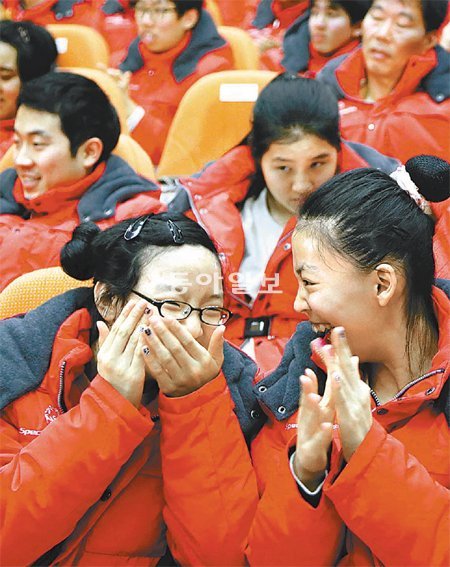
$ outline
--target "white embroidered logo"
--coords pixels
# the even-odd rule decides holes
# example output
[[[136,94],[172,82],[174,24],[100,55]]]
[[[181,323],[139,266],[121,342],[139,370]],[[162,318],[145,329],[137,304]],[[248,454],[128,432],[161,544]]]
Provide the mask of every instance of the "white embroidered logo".
[[[44,416],[47,423],[50,423],[56,420],[61,413],[59,409],[55,407],[50,405],[51,406],[48,406],[44,412]]]
[[[298,428],[298,424],[296,423],[287,423],[285,427],[286,430],[289,430],[294,428]]]
[[[23,427],[19,428],[19,433],[23,435],[33,435],[35,436],[40,435],[41,431],[39,430],[37,430],[22,428]]]

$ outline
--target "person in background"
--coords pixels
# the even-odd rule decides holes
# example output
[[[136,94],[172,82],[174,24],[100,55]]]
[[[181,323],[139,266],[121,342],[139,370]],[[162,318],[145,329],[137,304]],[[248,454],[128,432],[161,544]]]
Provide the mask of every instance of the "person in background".
[[[420,154],[431,154],[449,161],[450,91],[449,54],[436,44],[438,30],[447,15],[448,0],[412,0],[408,2],[401,0],[374,0],[362,24],[362,47],[354,52],[332,61],[323,68],[317,77],[329,85],[340,101],[342,135],[350,140],[367,144],[388,155],[396,157],[404,163],[411,157]]]
[[[19,23],[3,19],[0,23],[0,159],[12,143],[14,131],[14,122],[17,110],[17,100],[22,82],[38,77],[51,71],[55,64],[57,53],[55,41],[46,29],[31,22],[25,21]]]
[[[274,48],[268,51],[263,59],[265,60],[270,56],[272,62],[267,67],[273,70],[284,70],[294,73],[299,73],[314,78],[315,74],[330,60],[345,53],[349,53],[359,45],[360,29],[361,22],[370,6],[370,0],[311,0],[308,10],[286,31],[281,48]]]
[[[105,94],[96,83],[80,75],[59,72],[47,74],[23,84],[18,101],[18,109],[14,129],[14,167],[0,173],[0,260],[1,266],[0,289],[21,274],[40,268],[58,265],[61,247],[70,239],[73,230],[81,221],[92,220],[104,227],[137,214],[140,210],[140,196],[145,192],[147,209],[152,212],[160,211],[159,189],[154,183],[140,176],[121,158],[112,154],[120,136],[120,126],[116,111]]]
[[[296,29],[308,20],[309,13],[308,8],[309,4],[309,0],[260,0],[256,10],[256,14],[251,26],[248,31],[258,46],[260,53],[260,64],[262,69],[276,70],[280,70],[280,62],[283,56],[283,44],[285,35],[295,34]],[[303,43],[307,46],[308,38],[305,38]]]
[[[76,24],[91,27],[100,33],[106,40],[111,53],[112,60],[117,61],[125,47],[124,42],[135,37],[136,31],[127,0],[23,0],[3,0],[9,18],[18,21],[30,20],[37,24],[44,26],[51,24]]]
[[[296,212],[308,195],[338,172],[371,165],[391,173],[400,163],[362,145],[349,144],[340,138],[337,101],[328,88],[315,80],[284,74],[275,78],[262,90],[254,107],[251,133],[247,140],[208,166],[198,175],[180,180],[180,192],[169,205],[169,210],[190,212],[215,240],[227,266],[226,304],[234,314],[226,330],[226,338],[243,349],[256,360],[262,371],[271,370],[278,364],[287,341],[293,333],[300,319],[293,306],[297,285],[292,268],[291,239],[296,222]]]
[[[370,6],[370,0],[312,0],[308,24],[310,39],[308,65],[301,62],[301,55],[297,56],[299,62],[295,69],[287,69],[293,72],[309,71],[309,76],[315,76],[329,60],[350,52],[359,46],[361,33],[360,29],[362,21]],[[293,66],[295,60],[293,55],[291,58]]]
[[[127,56],[120,65],[120,71],[109,70],[111,74],[116,77],[124,92],[129,112],[129,124],[132,135],[149,154],[154,164],[158,164],[170,124],[183,95],[193,83],[206,74],[233,68],[233,58],[230,46],[219,34],[210,14],[203,9],[204,1],[139,0],[136,5],[135,12],[139,35],[129,47]]]
[[[2,513],[2,562],[8,565],[52,564],[71,565],[137,565],[156,566],[166,550],[166,528],[163,518],[164,501],[161,469],[159,403],[163,403],[167,411],[182,411],[186,404],[202,404],[202,398],[214,391],[223,401],[228,393],[227,383],[250,386],[257,375],[256,365],[238,350],[223,342],[223,327],[231,313],[223,307],[220,260],[212,242],[199,224],[182,216],[163,213],[126,220],[102,231],[92,222],[81,224],[63,249],[60,262],[67,274],[79,279],[94,278],[94,287],[74,289],[55,297],[29,313],[0,321],[1,404],[0,435],[0,494]],[[222,422],[230,435],[244,439],[229,398]],[[173,555],[180,565],[195,542],[177,537]],[[189,272],[191,284],[181,292],[176,277],[177,272]],[[222,429],[203,434],[221,451]],[[226,519],[217,518],[214,524],[218,544]],[[240,515],[240,528],[245,531],[253,516]],[[215,411],[206,405],[201,412],[206,424]],[[236,465],[249,453],[244,440]],[[208,480],[190,488],[205,493]],[[240,483],[232,505],[248,483]],[[200,516],[193,500],[191,509],[193,518]],[[173,356],[165,346],[179,344]],[[163,565],[176,564],[166,555]],[[164,367],[156,365],[164,357]]]

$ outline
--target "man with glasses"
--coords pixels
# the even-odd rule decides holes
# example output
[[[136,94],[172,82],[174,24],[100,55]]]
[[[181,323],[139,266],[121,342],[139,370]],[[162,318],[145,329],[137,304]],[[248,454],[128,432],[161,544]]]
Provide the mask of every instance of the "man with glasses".
[[[127,56],[119,67],[128,86],[129,123],[132,135],[149,154],[156,165],[159,161],[170,124],[183,95],[193,83],[206,74],[233,68],[233,60],[230,46],[219,34],[211,16],[203,8],[204,1],[158,0],[138,0],[135,9],[135,15],[139,36],[130,44]]]

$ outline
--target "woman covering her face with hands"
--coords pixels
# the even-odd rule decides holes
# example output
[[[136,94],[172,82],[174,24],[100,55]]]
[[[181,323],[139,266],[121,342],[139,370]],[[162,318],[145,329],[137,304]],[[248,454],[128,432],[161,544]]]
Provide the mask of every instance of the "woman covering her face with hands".
[[[165,513],[168,529],[163,520],[163,495],[161,458],[169,479],[165,487],[170,500],[171,483],[183,483],[179,469],[171,471],[171,447],[200,461],[214,451],[221,454],[223,431],[208,431],[211,414],[220,413],[226,431],[243,438],[226,384],[239,400],[246,383],[251,385],[257,366],[238,350],[223,342],[224,326],[231,314],[223,305],[221,267],[214,245],[200,225],[180,215],[162,213],[121,222],[102,232],[94,223],[85,223],[76,228],[71,241],[64,247],[60,261],[66,273],[80,280],[94,278],[94,288],[77,288],[54,298],[29,313],[0,322],[2,393],[0,493],[5,513],[2,526],[2,558],[5,564],[53,563],[70,564],[122,564],[156,565],[166,550],[166,534],[177,561],[186,562],[186,553],[203,542],[185,541],[168,504]],[[195,524],[203,496],[215,479],[185,483]],[[214,530],[218,538],[226,520],[217,519]],[[160,446],[161,421],[165,438]],[[239,489],[246,491],[246,483],[239,482]],[[243,456],[237,452],[236,468]],[[217,408],[216,398],[226,402]],[[248,453],[244,440],[241,453]]]

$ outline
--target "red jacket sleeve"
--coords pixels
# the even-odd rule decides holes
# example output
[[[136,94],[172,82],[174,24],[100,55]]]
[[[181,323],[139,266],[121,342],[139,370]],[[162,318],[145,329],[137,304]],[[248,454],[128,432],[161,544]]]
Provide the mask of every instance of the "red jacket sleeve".
[[[137,447],[154,427],[148,416],[140,412],[114,389],[108,382],[97,376],[81,396],[79,404],[52,422],[34,439],[24,447],[19,439],[24,438],[13,424],[5,419],[0,421],[0,494],[2,515],[1,524],[2,539],[1,546],[2,564],[7,565],[28,565],[71,534],[77,523],[91,506],[97,503],[105,490]]]
[[[432,566],[447,566],[449,562],[449,491],[433,479],[423,465],[413,456],[407,452],[403,444],[385,431],[379,423],[374,421],[371,430],[335,481],[324,489],[325,496],[330,499],[346,526],[366,544],[374,555],[385,565]]]
[[[273,467],[267,477],[264,489],[249,536],[246,554],[249,565],[266,566],[294,566],[315,567],[335,565],[343,542],[344,526],[336,512],[332,503],[322,494],[319,504],[315,509],[302,496],[290,469],[287,451],[285,450],[278,460],[275,456],[271,460]]]
[[[248,450],[237,418],[233,411],[233,404],[224,377],[222,374],[192,394],[179,398],[171,398],[161,395],[159,405],[162,429],[161,448],[164,489],[166,504],[164,515],[168,528],[168,540],[173,556],[183,565],[220,566],[245,565],[244,552],[245,543],[258,500],[257,486]]]

